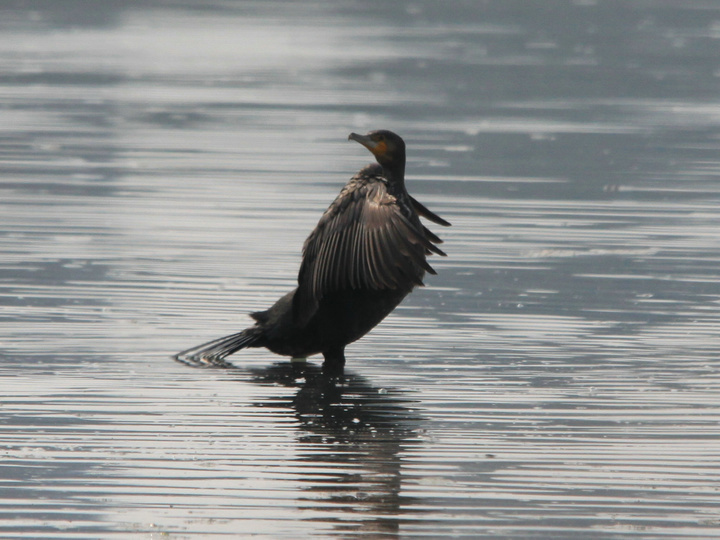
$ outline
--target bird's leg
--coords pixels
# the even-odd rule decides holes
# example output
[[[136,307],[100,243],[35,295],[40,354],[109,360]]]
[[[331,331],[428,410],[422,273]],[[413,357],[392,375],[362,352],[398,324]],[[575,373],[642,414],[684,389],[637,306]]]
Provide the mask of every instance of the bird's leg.
[[[341,375],[344,371],[345,362],[344,347],[338,347],[323,352],[324,360],[322,368],[323,369],[323,373],[333,375]]]

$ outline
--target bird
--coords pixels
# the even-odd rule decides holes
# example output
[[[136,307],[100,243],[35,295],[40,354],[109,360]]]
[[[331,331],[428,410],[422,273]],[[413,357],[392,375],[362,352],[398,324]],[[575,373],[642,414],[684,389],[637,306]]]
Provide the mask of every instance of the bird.
[[[447,226],[452,225],[408,194],[405,183],[406,147],[403,138],[389,130],[376,130],[363,135],[351,133],[348,138],[361,144],[374,155],[376,162],[364,167],[350,179],[324,213],[304,244],[296,288],[283,296],[267,310],[249,314],[256,323],[237,333],[211,341],[176,354],[175,360],[194,365],[229,365],[224,358],[243,348],[264,347],[274,353],[300,360],[321,352],[324,358],[322,369],[325,374],[342,374],[346,363],[345,347],[365,335],[391,313],[416,286],[423,286],[424,273],[437,274],[426,260],[432,254],[447,256],[437,245],[444,242],[420,222],[421,216],[436,224]]]

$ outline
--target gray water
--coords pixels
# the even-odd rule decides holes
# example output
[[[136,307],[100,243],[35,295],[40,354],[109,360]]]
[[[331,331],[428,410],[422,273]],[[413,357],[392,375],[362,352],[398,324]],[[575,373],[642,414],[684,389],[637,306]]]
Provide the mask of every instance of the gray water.
[[[720,284],[720,3],[707,1],[424,1],[255,2],[31,0],[0,3],[0,529],[3,538],[315,538],[692,539],[720,537]],[[250,325],[246,313],[265,308],[295,284],[303,240],[346,180],[372,157],[346,135],[378,128],[397,130],[407,141],[409,192],[454,224],[449,230],[434,226],[450,257],[431,261],[438,271],[378,328],[348,349],[348,373],[342,385],[322,378],[315,357],[304,371],[260,348],[239,352],[231,369],[196,369],[171,361],[171,353]]]

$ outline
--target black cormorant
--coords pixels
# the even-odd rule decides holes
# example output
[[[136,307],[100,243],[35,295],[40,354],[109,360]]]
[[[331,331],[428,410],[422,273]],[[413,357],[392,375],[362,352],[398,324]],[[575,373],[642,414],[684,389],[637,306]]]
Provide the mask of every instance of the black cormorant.
[[[250,314],[256,324],[242,331],[178,353],[175,358],[186,363],[222,365],[227,356],[244,347],[265,347],[277,354],[299,358],[319,353],[324,355],[323,370],[330,373],[341,373],[345,363],[344,348],[350,343],[362,337],[386,317],[415,286],[422,286],[425,272],[436,273],[425,258],[432,253],[446,255],[437,245],[443,241],[421,224],[419,216],[446,227],[450,225],[408,194],[404,181],[406,155],[404,139],[391,131],[379,130],[364,135],[350,134],[349,139],[357,141],[371,151],[378,162],[367,166],[352,177],[323,215],[303,246],[303,256],[298,278],[298,287],[281,298],[268,310]]]

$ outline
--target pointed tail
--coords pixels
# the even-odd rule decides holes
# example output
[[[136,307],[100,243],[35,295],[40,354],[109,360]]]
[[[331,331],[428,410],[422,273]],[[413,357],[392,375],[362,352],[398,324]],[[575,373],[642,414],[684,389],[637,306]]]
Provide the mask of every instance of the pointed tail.
[[[262,330],[257,327],[251,327],[238,333],[227,336],[199,345],[176,354],[173,358],[182,363],[196,367],[201,366],[210,366],[227,367],[231,365],[223,360],[228,356],[243,348],[250,347],[256,345],[260,339]]]

